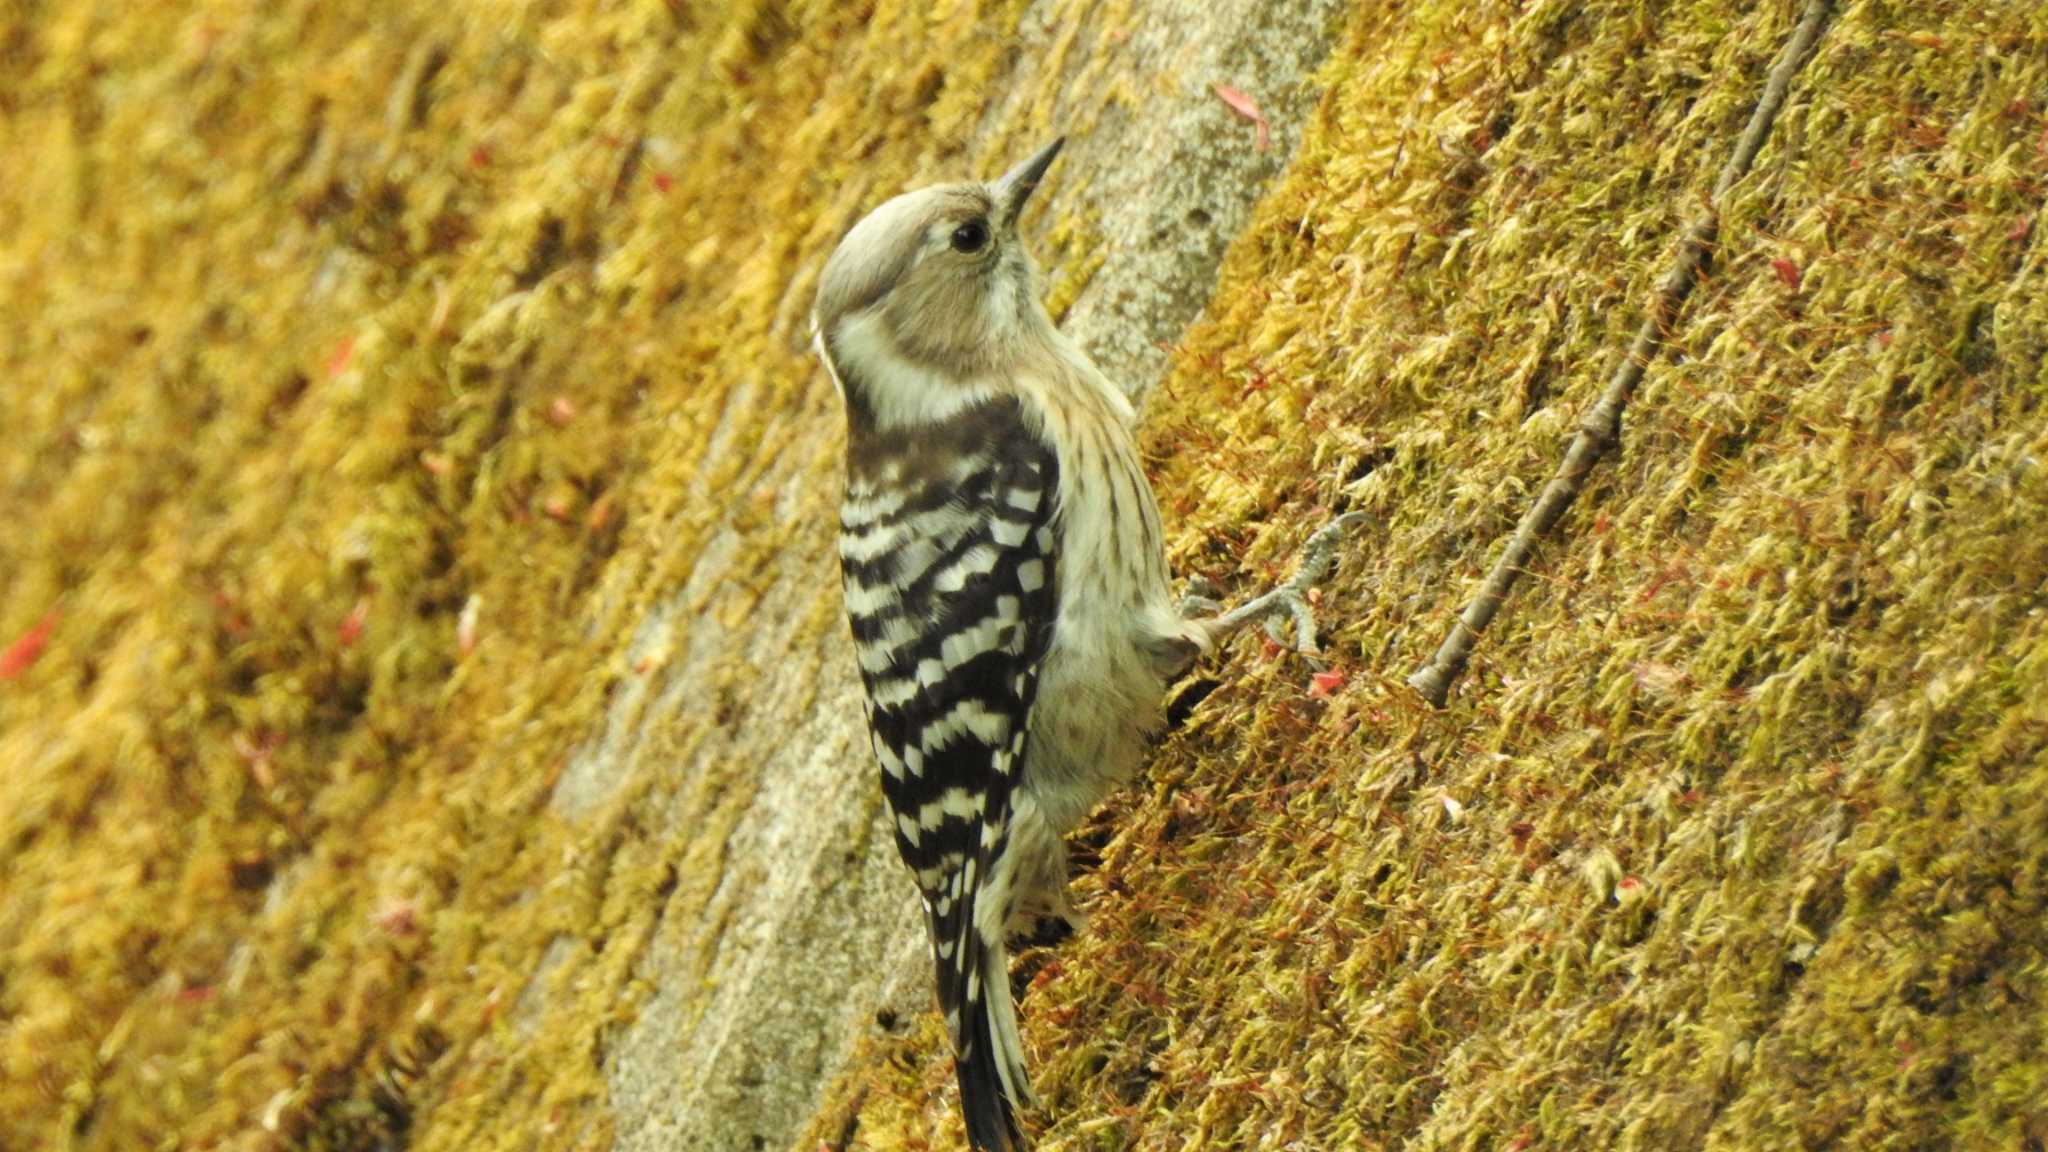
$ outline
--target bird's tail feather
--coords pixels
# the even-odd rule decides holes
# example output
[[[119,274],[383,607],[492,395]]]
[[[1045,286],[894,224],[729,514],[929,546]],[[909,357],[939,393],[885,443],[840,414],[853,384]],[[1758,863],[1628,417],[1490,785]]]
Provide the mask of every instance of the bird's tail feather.
[[[1008,975],[1006,947],[999,933],[992,939],[971,924],[963,925],[959,965],[940,959],[942,1004],[951,1020],[961,1104],[971,1146],[979,1152],[1010,1152],[1023,1146],[1023,1135],[1015,1114],[1017,1106],[1032,1102]],[[949,987],[959,999],[945,997]]]

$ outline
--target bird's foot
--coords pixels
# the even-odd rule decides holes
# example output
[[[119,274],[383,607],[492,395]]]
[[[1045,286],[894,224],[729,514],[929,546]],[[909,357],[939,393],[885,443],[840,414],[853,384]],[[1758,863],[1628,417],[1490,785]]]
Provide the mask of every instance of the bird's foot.
[[[1179,603],[1180,613],[1184,618],[1196,618],[1203,615],[1221,615],[1225,610],[1220,598],[1220,590],[1207,577],[1196,573],[1186,580],[1186,592]]]
[[[1006,926],[1006,941],[1013,952],[1028,948],[1053,947],[1071,938],[1086,926],[1086,917],[1072,902],[1065,880],[1065,863],[1062,857],[1058,883],[1047,882],[1026,893],[1010,913]]]
[[[1014,953],[1030,948],[1046,948],[1055,947],[1074,937],[1078,926],[1065,916],[1048,914],[1027,917],[1023,923],[1013,921],[1008,927],[1006,946]]]
[[[1263,623],[1267,635],[1276,643],[1288,645],[1287,625],[1292,624],[1294,650],[1313,656],[1318,651],[1316,622],[1309,595],[1311,589],[1328,575],[1335,561],[1339,544],[1350,529],[1375,520],[1369,513],[1351,512],[1337,517],[1313,534],[1302,549],[1294,573],[1279,586],[1227,612],[1193,588],[1182,605],[1215,612],[1212,618],[1197,621],[1207,628],[1211,644],[1223,642],[1245,626],[1255,622]]]

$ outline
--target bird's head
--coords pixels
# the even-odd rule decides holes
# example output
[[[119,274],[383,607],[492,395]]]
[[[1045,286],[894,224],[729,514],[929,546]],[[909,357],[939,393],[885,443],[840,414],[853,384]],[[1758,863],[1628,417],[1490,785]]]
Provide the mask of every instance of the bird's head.
[[[849,231],[825,265],[813,314],[817,332],[837,352],[842,342],[879,342],[891,353],[923,370],[958,381],[993,369],[1040,325],[1049,325],[1035,291],[1035,268],[1020,243],[1017,228],[1019,213],[1064,143],[1060,138],[994,181],[937,185],[902,194],[875,208]]]

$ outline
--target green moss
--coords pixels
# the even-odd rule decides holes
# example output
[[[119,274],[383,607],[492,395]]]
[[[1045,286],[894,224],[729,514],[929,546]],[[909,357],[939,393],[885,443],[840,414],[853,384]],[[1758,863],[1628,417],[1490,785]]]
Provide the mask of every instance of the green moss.
[[[1326,700],[1306,691],[1306,668],[1247,649],[1205,672],[1219,685],[1153,765],[1150,785],[1113,805],[1103,867],[1082,882],[1094,920],[1024,1001],[1048,1147],[1995,1147],[2042,1140],[2044,885],[2048,880],[2048,661],[2037,593],[2048,576],[2048,481],[2040,374],[2038,201],[2048,165],[2043,18],[2027,6],[1851,5],[1839,14],[1728,223],[1722,255],[1629,415],[1625,441],[1517,592],[1446,713],[1422,709],[1401,679],[1432,649],[1602,382],[1688,214],[1739,129],[1795,8],[1705,4],[1410,6],[1358,16],[1302,155],[1232,254],[1219,297],[1148,413],[1149,460],[1178,530],[1177,563],[1248,592],[1266,584],[1329,509],[1371,508],[1388,522],[1323,593],[1328,646],[1348,684]],[[899,1147],[916,1128],[877,1080],[853,1146]]]
[[[1310,695],[1303,666],[1246,648],[1203,671],[1219,685],[1101,824],[1104,864],[1082,882],[1092,930],[1037,967],[1024,1007],[1048,1147],[2016,1146],[2045,1138],[2048,827],[2048,508],[2043,231],[2048,26],[2034,5],[1861,3],[1842,9],[1727,222],[1724,251],[1631,410],[1624,439],[1513,599],[1446,713],[1423,710],[1400,681],[1439,637],[1595,389],[1742,117],[1793,10],[1693,3],[1387,5],[1357,14],[1301,156],[1235,249],[1220,293],[1147,415],[1147,455],[1176,530],[1176,564],[1247,592],[1271,579],[1328,508],[1370,507],[1387,521],[1323,593],[1328,648],[1348,683]],[[755,561],[785,546],[764,481],[791,413],[823,415],[801,329],[819,253],[882,190],[960,160],[1018,4],[400,6],[374,14],[300,3],[1,8],[0,311],[1,643],[56,613],[50,646],[0,697],[0,1145],[30,1147],[372,1147],[407,1125],[416,1147],[606,1147],[604,1044],[649,993],[638,974],[658,921],[707,908],[754,782],[705,721],[648,737],[691,776],[635,782],[573,825],[548,807],[553,787],[619,684],[660,671],[618,655],[724,528]],[[812,1135],[878,1149],[958,1146],[936,1022],[872,1041]],[[1058,220],[1064,304],[1094,269],[1090,222]],[[735,625],[761,590],[740,583],[687,606]],[[796,623],[803,637],[839,627],[829,603]],[[1050,49],[1109,67],[1101,47],[1066,38]]]
[[[619,680],[661,671],[621,665],[627,633],[683,580],[720,523],[704,493],[750,493],[778,448],[765,415],[805,410],[817,384],[801,345],[802,308],[822,244],[850,222],[873,182],[957,162],[1017,7],[829,4],[408,7],[357,14],[310,2],[145,10],[89,3],[0,13],[0,155],[29,178],[0,189],[4,458],[0,638],[58,613],[49,651],[0,692],[0,1022],[0,1143],[30,1147],[375,1147],[427,1100],[433,1121],[409,1130],[417,1147],[590,1146],[604,1143],[603,1038],[646,994],[636,974],[661,912],[707,902],[723,841],[755,786],[740,763],[721,764],[669,797],[640,780],[574,827],[547,807],[552,787]],[[763,503],[731,523],[751,550],[775,550],[774,510]],[[710,431],[724,420],[740,441],[705,470]],[[435,1060],[414,1059],[423,1028],[449,1042]],[[684,757],[702,731],[650,733]],[[724,591],[707,609],[738,619],[746,603]],[[377,1088],[396,1061],[406,1100]],[[800,623],[813,636],[839,622],[822,610]]]

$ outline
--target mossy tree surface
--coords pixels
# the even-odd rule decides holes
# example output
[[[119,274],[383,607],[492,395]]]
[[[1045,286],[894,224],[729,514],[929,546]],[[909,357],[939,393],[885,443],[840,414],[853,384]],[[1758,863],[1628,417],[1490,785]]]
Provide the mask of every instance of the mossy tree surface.
[[[1185,571],[1256,591],[1330,510],[1376,511],[1387,528],[1360,543],[1322,598],[1333,677],[1241,645],[1141,788],[1100,818],[1104,864],[1086,881],[1091,931],[1039,968],[1023,1007],[1051,1148],[2007,1148],[2048,1141],[2048,469],[2048,244],[2038,218],[2048,177],[2048,20],[2036,4],[1844,3],[1723,224],[1721,251],[1629,412],[1622,440],[1514,594],[1443,714],[1421,707],[1403,680],[1435,647],[1609,375],[1803,5],[1705,3],[1373,5],[1358,16],[1302,153],[1226,266],[1213,318],[1190,336],[1148,413],[1146,440]],[[821,1137],[850,1124],[874,1148],[910,1146],[935,1123],[946,1070],[934,1059],[852,1086]]]
[[[759,757],[787,728],[728,731],[764,698],[786,711],[809,708],[823,654],[843,646],[830,555],[839,416],[806,350],[809,290],[822,254],[867,203],[914,179],[956,173],[1002,71],[1022,5],[642,3],[11,5],[0,7],[0,367],[2,639],[48,627],[47,646],[0,689],[0,1146],[376,1148],[405,1128],[414,1147],[605,1146],[604,1046],[652,990],[636,981],[663,915],[685,922],[719,883],[723,837],[747,806]],[[730,570],[764,579],[779,556],[808,576],[802,612],[783,614],[770,669],[728,658],[685,722],[647,734],[648,756],[710,763],[689,778],[634,780],[565,817],[555,786],[627,685],[670,682],[667,655],[629,645],[641,622],[684,587],[715,539]],[[740,632],[761,586],[722,579],[685,608]]]
[[[1048,1147],[2007,1147],[2048,1140],[2048,610],[2048,228],[2048,17],[2035,3],[1844,3],[1722,229],[1722,251],[1633,405],[1623,438],[1489,635],[1445,714],[1418,707],[1401,679],[1434,645],[1599,385],[1741,122],[1798,6],[1681,2],[1363,5],[1295,167],[1235,249],[1216,304],[1152,399],[1144,435],[1182,569],[1251,592],[1333,507],[1382,515],[1321,599],[1334,677],[1244,644],[1202,672],[1216,687],[1096,830],[1088,934],[1031,965],[1025,1024]],[[822,577],[786,647],[815,664],[831,651],[830,496],[837,414],[802,352],[809,279],[829,242],[877,194],[960,163],[1019,7],[803,4],[261,4],[0,7],[0,244],[1,644],[48,625],[48,646],[0,690],[0,1144],[10,1147],[377,1147],[413,1115],[413,1147],[606,1147],[606,1044],[650,991],[635,982],[664,908],[706,906],[726,831],[757,783],[729,756],[682,784],[641,783],[577,821],[549,807],[557,779],[623,686],[663,670],[627,640],[721,538],[735,569],[794,555]],[[936,1022],[924,1018],[835,1090],[813,1137],[879,1148],[958,1145]],[[756,718],[754,670],[735,665],[696,727],[650,737],[685,758]],[[687,606],[736,628],[762,591],[738,583]],[[520,1011],[540,956],[565,939],[540,1009]],[[375,1085],[446,1041],[418,1084]],[[778,667],[800,710],[819,670]]]

